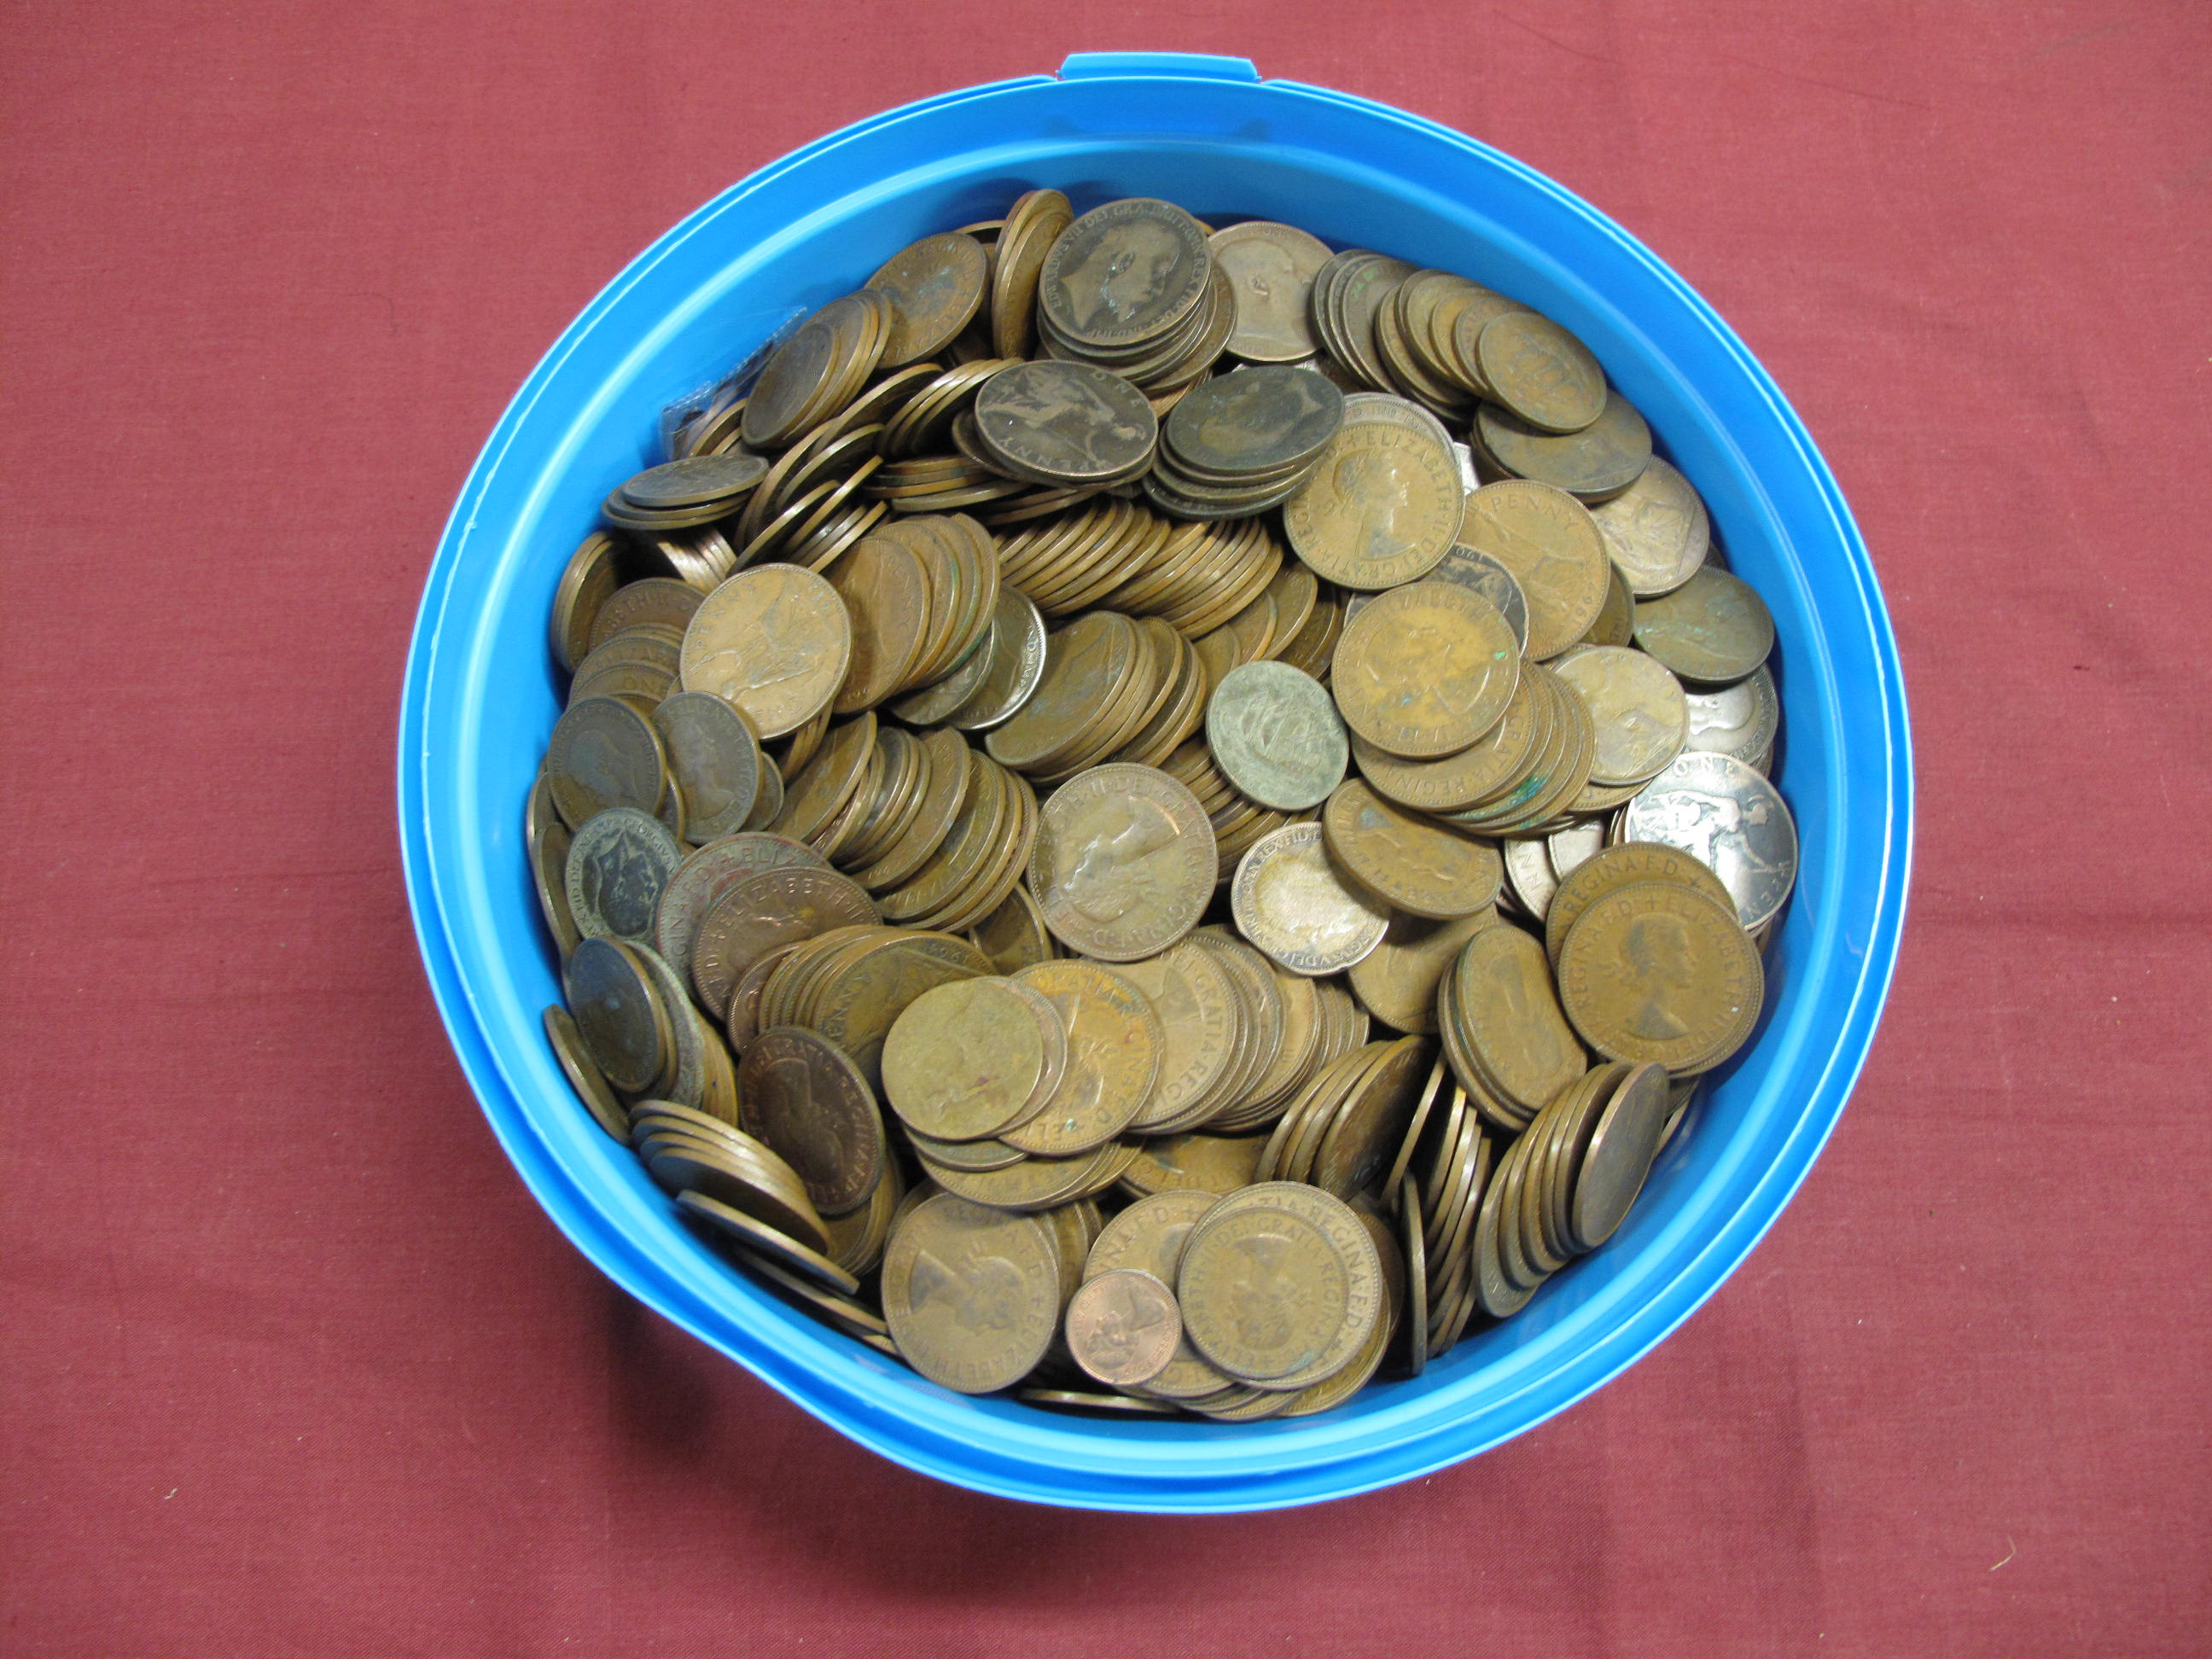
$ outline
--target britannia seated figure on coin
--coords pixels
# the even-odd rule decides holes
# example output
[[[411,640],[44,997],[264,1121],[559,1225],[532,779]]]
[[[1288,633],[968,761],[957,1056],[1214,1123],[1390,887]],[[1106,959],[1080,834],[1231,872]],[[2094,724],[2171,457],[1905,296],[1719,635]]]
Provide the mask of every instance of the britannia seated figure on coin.
[[[1183,251],[1182,243],[1170,227],[1143,219],[1130,219],[1117,226],[1113,233],[1098,238],[1078,264],[1062,275],[1078,328],[1088,335],[1103,328],[1121,328],[1158,297]]]
[[[1124,462],[1129,447],[1145,442],[1145,433],[1126,422],[1095,387],[1076,374],[1055,375],[1048,381],[1051,395],[1006,393],[993,413],[995,418],[1008,417],[1060,444],[1085,470],[1109,469]]]
[[[1123,917],[1147,896],[1141,865],[1176,839],[1176,829],[1165,810],[1151,799],[1122,798],[1104,802],[1098,814],[1083,825],[1091,835],[1059,886],[1070,905],[1097,923],[1106,927]]]
[[[1653,798],[1653,804],[1663,816],[1656,827],[1664,832],[1661,838],[1692,854],[1725,878],[1734,868],[1766,878],[1780,874],[1782,867],[1759,856],[1750,845],[1746,831],[1764,827],[1772,816],[1769,802],[1758,798],[1745,803],[1731,796],[1683,788],[1664,790]]]

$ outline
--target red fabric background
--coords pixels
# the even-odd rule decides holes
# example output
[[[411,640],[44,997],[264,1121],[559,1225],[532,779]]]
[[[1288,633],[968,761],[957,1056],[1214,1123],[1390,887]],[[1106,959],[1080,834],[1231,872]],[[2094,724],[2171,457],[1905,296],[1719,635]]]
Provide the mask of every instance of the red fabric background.
[[[2208,567],[2201,526],[2212,355],[2212,12],[2195,4],[1302,3],[408,5],[9,6],[3,54],[4,459],[5,1114],[0,1120],[8,1358],[0,1366],[0,1649],[26,1655],[853,1651],[872,1636],[917,1654],[1376,1651],[1640,1655],[2202,1653],[2212,1641],[2207,1071]],[[1591,1401],[1498,1452],[1407,1487],[1300,1513],[1189,1522],[1047,1512],[966,1495],[878,1462],[613,1292],[549,1226],[496,1151],[447,1052],[402,904],[389,783],[400,667],[424,568],[463,473],[511,391],[568,318],[650,238],[737,176],[842,122],[920,95],[1125,45],[1228,52],[1431,115],[1499,143],[1617,215],[1711,298],[1777,374],[1838,470],[1872,544],[1905,647],[1923,793],[1910,930],[1892,1006],[1851,1109],[1801,1197],[1742,1273],[1656,1353]]]

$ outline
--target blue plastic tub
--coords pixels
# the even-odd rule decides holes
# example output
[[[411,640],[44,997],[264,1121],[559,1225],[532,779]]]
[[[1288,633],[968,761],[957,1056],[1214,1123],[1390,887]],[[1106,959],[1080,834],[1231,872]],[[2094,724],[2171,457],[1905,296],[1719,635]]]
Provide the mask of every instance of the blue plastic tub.
[[[1732,331],[1687,285],[1620,227],[1545,177],[1461,134],[1370,100],[1298,83],[1263,82],[1244,59],[1105,53],[1070,58],[1060,72],[956,91],[864,120],[770,165],[688,217],[627,268],[560,337],[501,417],[463,489],[428,575],[404,687],[398,791],[406,881],[426,966],[458,1055],[501,1142],[551,1218],[615,1282],[854,1439],[908,1467],[986,1492],[1078,1507],[1178,1512],[1249,1510],[1337,1498],[1419,1475],[1497,1444],[1566,1407],[1632,1363],[1713,1292],[1773,1222],[1826,1140],[1867,1053],[1898,950],[1909,862],[1911,787],[1906,711],[1893,638],[1863,545],[1827,467],[1779,391]],[[791,311],[848,291],[908,240],[999,213],[1020,189],[1054,184],[1083,209],[1118,195],[1159,195],[1210,219],[1258,216],[1473,276],[1539,307],[1586,340],[1705,498],[1732,564],[1764,593],[1776,616],[1787,742],[1781,783],[1798,817],[1803,856],[1797,892],[1769,957],[1769,1009],[1755,1041],[1720,1077],[1615,1241],[1552,1283],[1522,1316],[1467,1340],[1419,1380],[1374,1386],[1337,1411],[1291,1423],[1098,1422],[947,1392],[783,1304],[702,1247],[638,1165],[579,1109],[541,1034],[539,1010],[560,997],[556,962],[538,919],[521,839],[524,799],[560,706],[544,625],[556,577],[611,486],[656,460],[661,406],[724,372]]]

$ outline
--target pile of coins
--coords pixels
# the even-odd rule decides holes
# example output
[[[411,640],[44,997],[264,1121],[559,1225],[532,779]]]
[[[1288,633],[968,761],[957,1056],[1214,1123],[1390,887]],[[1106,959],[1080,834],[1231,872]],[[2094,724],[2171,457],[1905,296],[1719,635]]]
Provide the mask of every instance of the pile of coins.
[[[1213,229],[1170,203],[1122,199],[1079,215],[1059,191],[1033,189],[996,220],[922,238],[675,424],[672,459],[616,487],[555,590],[550,645],[570,690],[526,808],[526,852],[565,982],[546,1036],[586,1109],[731,1258],[837,1330],[960,1392],[1008,1390],[1051,1408],[1244,1420],[1329,1410],[1380,1376],[1412,1376],[1615,1234],[1707,1076],[1750,1040],[1765,998],[1761,950],[1795,881],[1795,829],[1767,774],[1780,736],[1771,620],[1755,591],[1723,568],[1703,504],[1583,343],[1553,320],[1474,281],[1257,221]]]

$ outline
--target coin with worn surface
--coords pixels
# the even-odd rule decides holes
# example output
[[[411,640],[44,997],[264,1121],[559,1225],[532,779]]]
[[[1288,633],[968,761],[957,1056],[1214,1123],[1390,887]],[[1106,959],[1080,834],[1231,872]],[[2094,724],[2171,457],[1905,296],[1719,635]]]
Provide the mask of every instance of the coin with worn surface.
[[[580,543],[570,558],[557,585],[550,622],[550,641],[556,662],[572,673],[588,653],[597,611],[621,585],[622,544],[604,532],[594,532]]]
[[[775,563],[741,571],[724,582],[700,605],[685,632],[681,655],[684,690],[711,693],[732,703],[762,739],[789,734],[828,708],[843,684],[852,652],[852,625],[843,604],[825,578],[795,566]]]
[[[759,872],[731,886],[702,916],[696,933],[689,971],[699,1001],[718,1018],[726,1017],[729,996],[747,967],[759,957],[779,945],[813,937],[835,927],[877,923],[881,917],[865,891],[848,878],[832,871],[800,867],[781,867]]]
[[[1722,754],[1684,753],[1629,803],[1622,816],[1622,834],[1626,840],[1662,842],[1686,852],[1714,871],[1734,897],[1740,922],[1747,930],[1760,927],[1778,913],[1794,884],[1798,863],[1797,836],[1789,808],[1770,782],[1744,763]]]
[[[1488,1076],[1464,1080],[1472,1092],[1486,1083],[1510,1102],[1532,1114],[1587,1069],[1587,1058],[1559,1004],[1547,957],[1540,943],[1516,926],[1504,923],[1480,930],[1468,940],[1455,969],[1452,987],[1455,1016]]]
[[[1027,769],[1048,762],[1080,741],[1114,694],[1128,684],[1139,649],[1139,631],[1126,616],[1112,611],[1094,610],[1049,636],[1042,675],[1031,696],[1013,719],[989,732],[985,744],[992,757],[1006,766]]]
[[[684,458],[651,468],[631,477],[621,487],[623,494],[631,502],[646,508],[683,507],[734,497],[758,483],[768,470],[768,463],[757,454],[741,450]]]
[[[1322,819],[1328,848],[1345,872],[1377,899],[1413,915],[1443,920],[1486,911],[1496,900],[1501,873],[1499,853],[1492,843],[1379,797],[1364,781],[1354,778],[1331,794]]]
[[[1035,604],[1016,587],[1004,586],[995,603],[986,645],[991,660],[976,690],[948,717],[948,724],[961,731],[984,731],[1006,722],[1022,709],[1036,689],[1047,660],[1047,634],[1043,620]]]
[[[1346,399],[1342,422],[1311,478],[1283,505],[1283,526],[1295,552],[1318,576],[1347,588],[1378,590],[1414,580],[1437,566],[1460,533],[1463,491],[1449,442],[1423,412],[1394,398],[1358,393]]]
[[[1479,409],[1474,433],[1484,452],[1504,472],[1562,489],[1587,503],[1604,501],[1632,486],[1651,459],[1651,434],[1639,410],[1614,392],[1596,421],[1571,434],[1553,434],[1528,424],[1499,407],[1486,403]]]
[[[1598,1052],[1615,1060],[1662,1064],[1683,1075],[1716,1064],[1747,1040],[1764,999],[1759,954],[1727,908],[1692,888],[1667,881],[1622,887],[1595,900],[1566,932],[1559,952],[1559,986],[1561,1005],[1577,1030]]]
[[[1216,841],[1205,810],[1186,786],[1156,769],[1118,763],[1090,769],[1062,785],[1045,804],[1028,865],[1028,883],[1053,933],[1081,954],[1115,963],[1147,957],[1166,949],[1196,924],[1213,893],[1218,868]]]
[[[1498,560],[1514,577],[1524,595],[1528,617],[1526,655],[1539,660],[1554,656],[1578,641],[1598,617],[1606,599],[1612,572],[1602,538],[1587,508],[1566,493],[1542,483],[1512,478],[1482,487],[1468,498],[1461,535],[1465,544]]]
[[[1144,1195],[1194,1191],[1219,1195],[1252,1183],[1267,1137],[1265,1133],[1230,1135],[1193,1132],[1141,1142],[1137,1158],[1121,1176],[1126,1188]]]
[[[1388,911],[1347,886],[1328,857],[1321,824],[1304,822],[1285,826],[1254,842],[1239,863],[1231,888],[1231,909],[1239,933],[1273,960],[1297,973],[1316,976],[1346,969],[1378,945],[1388,927]]]
[[[725,892],[748,876],[769,868],[796,866],[827,869],[827,862],[811,848],[781,836],[750,830],[722,837],[689,854],[665,884],[655,909],[653,946],[663,959],[682,970],[690,962],[699,921]]]
[[[620,942],[604,939],[585,939],[571,954],[564,968],[564,997],[588,1054],[611,1085],[625,1093],[638,1094],[652,1088],[667,1066],[672,1047],[669,1013],[636,954]]]
[[[1212,952],[1186,940],[1152,957],[1121,964],[1117,971],[1143,994],[1158,1016],[1163,1028],[1162,1065],[1152,1094],[1130,1127],[1138,1132],[1154,1132],[1187,1120],[1185,1115],[1212,1097],[1234,1060],[1241,1022],[1237,992],[1228,969]]]
[[[1705,684],[1726,684],[1743,679],[1759,669],[1772,649],[1776,634],[1771,616],[1756,591],[1733,574],[1709,565],[1700,568],[1680,586],[1638,605],[1634,631],[1637,644],[1683,678]]]
[[[1157,1081],[1165,1045],[1159,1018],[1140,990],[1111,969],[1094,963],[1063,958],[1023,969],[1015,981],[1040,994],[1058,1012],[1066,1034],[1067,1060],[1062,1085],[1034,1118],[1001,1133],[1000,1138],[1036,1158],[1066,1158],[1102,1146],[1127,1127],[1143,1109]]]
[[[1574,1187],[1571,1229],[1575,1242],[1584,1249],[1593,1249],[1610,1237],[1625,1218],[1645,1179],[1662,1139],[1670,1109],[1666,1073],[1656,1065],[1644,1065],[1625,1079],[1610,1098],[1581,1159]]]
[[[1584,344],[1560,325],[1532,312],[1516,310],[1492,318],[1482,329],[1475,344],[1480,374],[1495,400],[1531,426],[1553,433],[1575,433],[1594,422],[1606,408],[1607,391],[1603,369]]]
[[[1288,363],[1310,358],[1317,347],[1309,323],[1309,301],[1316,275],[1331,257],[1326,246],[1308,233],[1288,225],[1254,220],[1215,232],[1207,240],[1213,258],[1230,280],[1235,303],[1235,319],[1225,349],[1250,362]]]
[[[1147,1382],[1168,1367],[1183,1338],[1180,1314],[1173,1292],[1152,1273],[1123,1267],[1086,1279],[1068,1304],[1064,1326],[1069,1352],[1085,1374],[1112,1387],[1130,1388]]]
[[[943,1140],[961,1142],[989,1139],[1030,1115],[1038,1083],[1047,1074],[1048,1036],[1018,988],[1004,979],[984,977],[941,985],[909,1002],[884,1041],[880,1070],[885,1098],[903,1122],[921,1133]]]
[[[571,844],[565,875],[568,911],[583,937],[615,937],[634,943],[651,943],[655,908],[664,886],[684,857],[681,847],[658,818],[632,807],[617,807],[596,814],[578,830]]]
[[[1770,669],[1764,666],[1734,685],[1716,689],[1686,690],[1688,714],[1687,750],[1726,754],[1764,772],[1780,725],[1780,704]]]
[[[544,775],[556,810],[573,830],[602,811],[630,806],[650,815],[658,811],[664,798],[667,775],[661,744],[649,720],[628,702],[611,696],[589,696],[570,704],[556,724],[547,750]]]
[[[681,692],[659,703],[651,718],[662,743],[671,778],[680,790],[685,810],[685,838],[700,844],[743,830],[759,793],[763,756],[750,726],[730,702],[705,693]]]
[[[1304,1388],[1346,1364],[1367,1340],[1383,1306],[1381,1258],[1364,1224],[1341,1199],[1304,1184],[1275,1182],[1253,1185],[1225,1197],[1193,1229],[1178,1268],[1176,1294],[1192,1342],[1205,1357],[1234,1377],[1277,1389]]]
[[[1204,228],[1182,209],[1157,199],[1137,198],[1112,201],[1077,218],[1052,246],[1041,274],[1037,299],[1043,323],[1070,340],[1094,348],[1121,348],[1164,333],[1192,312],[1206,291],[1212,263]]]
[[[1657,775],[1680,753],[1688,732],[1688,707],[1681,684],[1663,664],[1640,650],[1609,646],[1576,648],[1563,655],[1555,666],[1558,673],[1581,694],[1595,723],[1596,753],[1589,775],[1592,782],[1607,785],[1640,783]]]
[[[890,369],[933,356],[952,343],[981,309],[989,277],[989,256],[976,238],[955,232],[927,236],[902,250],[870,277],[867,286],[888,295],[893,302],[893,319],[878,367]]]
[[[558,1005],[550,1005],[543,1011],[542,1022],[558,1063],[593,1120],[618,1141],[627,1143],[629,1133],[625,1113],[611,1090],[607,1080],[591,1055],[571,1013]]]
[[[1340,426],[1344,412],[1343,393],[1322,378],[1288,366],[1264,366],[1217,377],[1179,401],[1163,425],[1163,439],[1180,464],[1200,473],[1240,477],[1294,466],[1316,458]]]
[[[921,1200],[896,1223],[886,1249],[882,1271],[882,1310],[899,1352],[923,1376],[960,1393],[982,1394],[1009,1387],[1028,1374],[1043,1357],[1059,1326],[1058,1249],[1050,1226],[1036,1218],[981,1206],[945,1192]]]
[[[1520,647],[1525,651],[1528,636],[1529,616],[1527,599],[1512,572],[1491,555],[1462,543],[1455,544],[1426,579],[1446,581],[1468,587],[1489,599],[1504,618]]]
[[[1020,476],[1047,483],[1103,483],[1133,477],[1148,465],[1158,436],[1158,421],[1144,396],[1121,377],[1092,365],[1043,359],[1005,368],[984,384],[973,404],[975,435],[994,461],[1002,461]]]
[[[847,1213],[866,1200],[882,1177],[890,1153],[880,1113],[866,1082],[842,1051],[812,1030],[787,1026],[762,1031],[748,1047],[739,1070],[741,1127],[785,1159],[802,1182],[817,1210],[825,1217]]]
[[[1701,497],[1683,475],[1664,460],[1654,458],[1635,483],[1620,495],[1591,507],[1613,562],[1638,599],[1654,598],[1671,592],[1690,579],[1704,564],[1711,543],[1710,517]]]
[[[1496,924],[1495,914],[1486,910],[1468,917],[1441,921],[1395,915],[1384,936],[1375,950],[1349,970],[1349,981],[1362,1005],[1379,1020],[1401,1032],[1426,1035],[1437,1030],[1437,1000],[1438,987],[1464,945],[1478,930]]]
[[[1215,763],[1235,786],[1251,799],[1282,811],[1301,811],[1321,803],[1342,779],[1349,752],[1344,725],[1329,692],[1309,674],[1280,661],[1256,661],[1234,668],[1223,677],[1207,702],[1205,727]]]
[[[1335,648],[1330,689],[1348,726],[1360,737],[1391,753],[1414,759],[1442,757],[1465,750],[1498,724],[1512,696],[1522,665],[1518,642],[1496,607],[1479,592],[1454,583],[1424,580],[1380,594],[1346,624]]]

